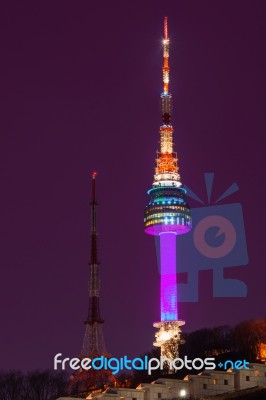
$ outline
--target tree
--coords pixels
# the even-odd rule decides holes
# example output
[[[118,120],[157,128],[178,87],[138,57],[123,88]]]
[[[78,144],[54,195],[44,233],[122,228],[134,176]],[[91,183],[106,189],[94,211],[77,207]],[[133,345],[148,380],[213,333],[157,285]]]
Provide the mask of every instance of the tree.
[[[67,379],[66,375],[62,373],[56,373],[53,371],[45,370],[47,371],[35,371],[25,375],[18,371],[13,371],[0,374],[0,400],[54,400],[66,393],[65,390]]]
[[[259,357],[259,353],[261,345],[266,343],[266,319],[261,319],[259,320],[254,320],[246,321],[241,323],[236,326],[233,333],[234,343],[235,349],[241,353],[247,360],[251,362],[255,362]]]
[[[26,377],[26,385],[28,400],[51,400],[55,399],[60,396],[65,394],[65,390],[67,383],[67,376],[63,373],[56,373],[49,370],[43,371],[36,371],[29,373]]]
[[[0,398],[4,400],[26,400],[25,379],[21,372],[17,371],[13,371],[6,373],[2,373],[0,377]]]

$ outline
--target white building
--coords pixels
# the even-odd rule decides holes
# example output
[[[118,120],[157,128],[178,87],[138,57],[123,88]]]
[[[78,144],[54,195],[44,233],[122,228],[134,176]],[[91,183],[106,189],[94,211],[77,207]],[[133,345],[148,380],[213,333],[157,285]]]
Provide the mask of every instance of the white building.
[[[183,380],[173,379],[166,379],[162,378],[150,383],[141,383],[137,388],[145,391],[144,400],[156,400],[160,399],[165,400],[169,400],[175,398],[184,398],[189,396],[189,382]]]
[[[247,369],[236,370],[235,375],[235,389],[239,390],[244,389],[251,388],[259,386],[265,386],[266,388],[266,365],[264,364],[252,363],[253,364],[249,364],[249,367],[248,371]],[[227,370],[231,372],[231,369]]]
[[[190,383],[189,388],[189,392],[191,397],[196,399],[205,396],[213,396],[224,393],[231,392],[235,390],[240,390],[257,387],[266,387],[266,364],[260,364],[254,363],[249,365],[249,369],[244,369],[236,370],[229,369],[226,371],[204,371],[196,375],[189,375],[183,379],[186,380]]]
[[[190,396],[195,399],[206,396],[213,396],[224,393],[234,391],[235,389],[235,372],[219,371],[204,371],[196,375],[188,375],[183,379],[189,381],[189,388]]]
[[[136,389],[124,388],[109,388],[101,393],[92,393],[86,398],[92,400],[173,400],[190,398],[197,399],[207,396],[213,396],[224,393],[232,392],[236,390],[240,390],[257,387],[266,387],[266,364],[253,363],[249,365],[249,369],[234,370],[230,369],[226,371],[219,371],[213,370],[203,371],[197,375],[187,375],[183,380],[173,379],[167,379],[161,378],[151,383],[141,383]],[[76,398],[62,397],[56,400],[79,400]]]
[[[121,388],[109,388],[104,391],[105,392],[99,393],[93,393],[88,396],[87,399],[94,400],[117,400],[115,399],[124,400],[145,400],[145,391],[141,389]]]

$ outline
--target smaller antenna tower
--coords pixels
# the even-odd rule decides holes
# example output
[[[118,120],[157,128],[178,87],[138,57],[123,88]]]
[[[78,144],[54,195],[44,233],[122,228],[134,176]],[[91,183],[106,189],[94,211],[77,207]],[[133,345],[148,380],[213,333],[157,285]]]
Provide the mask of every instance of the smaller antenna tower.
[[[96,223],[96,211],[97,207],[96,194],[96,180],[97,172],[92,172],[92,199],[90,204],[91,208],[91,259],[89,265],[89,282],[88,286],[89,298],[89,305],[87,318],[84,323],[86,326],[85,334],[81,353],[81,357],[88,357],[106,354],[105,342],[104,341],[102,326],[104,322],[100,315],[100,293],[99,264],[97,250],[97,241],[98,237]]]

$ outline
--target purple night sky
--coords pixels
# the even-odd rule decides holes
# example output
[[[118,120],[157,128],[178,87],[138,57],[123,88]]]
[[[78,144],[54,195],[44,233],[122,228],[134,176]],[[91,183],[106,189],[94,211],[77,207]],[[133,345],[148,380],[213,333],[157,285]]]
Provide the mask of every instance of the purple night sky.
[[[266,279],[265,256],[265,212],[266,196],[265,181],[266,23],[266,1],[145,1],[71,1],[39,2],[27,0],[15,2],[2,2],[0,14],[1,65],[0,83],[1,105],[1,265],[0,318],[1,322],[0,369],[31,369],[52,367],[54,354],[61,352],[66,356],[76,356],[80,351],[83,339],[88,302],[88,287],[90,173],[95,168],[98,172],[98,223],[101,270],[101,305],[107,348],[112,355],[138,355],[151,349],[155,331],[151,324],[160,317],[159,277],[156,261],[154,238],[144,233],[143,211],[148,199],[146,191],[151,187],[159,138],[162,53],[161,43],[164,14],[169,16],[170,56],[170,90],[173,94],[175,141],[179,156],[182,181],[201,197],[206,199],[204,172],[215,172],[214,194],[216,198],[235,181],[241,189],[227,199],[230,203],[241,202],[243,209],[250,262],[248,266],[229,268],[228,275],[242,280],[248,284],[248,297],[243,299],[213,299],[212,294],[212,271],[200,273],[200,302],[179,304],[179,317],[186,320],[185,330],[189,331],[203,327],[230,324],[266,315],[265,285]]]

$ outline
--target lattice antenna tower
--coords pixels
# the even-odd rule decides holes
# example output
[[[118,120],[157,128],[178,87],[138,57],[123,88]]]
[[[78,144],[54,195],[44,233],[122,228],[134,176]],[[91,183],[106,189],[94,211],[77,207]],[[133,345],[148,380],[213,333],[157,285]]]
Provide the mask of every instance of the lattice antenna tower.
[[[88,285],[89,301],[88,313],[87,318],[84,323],[86,326],[84,339],[80,357],[88,357],[106,354],[106,350],[105,345],[102,326],[104,322],[100,314],[100,289],[99,268],[100,264],[98,260],[98,252],[97,246],[98,236],[96,222],[97,222],[96,213],[97,208],[96,193],[96,180],[97,172],[92,172],[92,199],[90,204],[91,210],[91,257],[89,265],[89,281]]]

